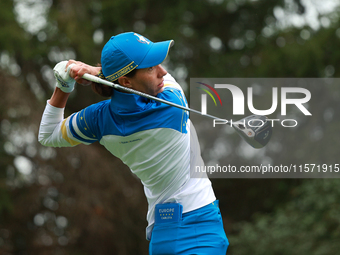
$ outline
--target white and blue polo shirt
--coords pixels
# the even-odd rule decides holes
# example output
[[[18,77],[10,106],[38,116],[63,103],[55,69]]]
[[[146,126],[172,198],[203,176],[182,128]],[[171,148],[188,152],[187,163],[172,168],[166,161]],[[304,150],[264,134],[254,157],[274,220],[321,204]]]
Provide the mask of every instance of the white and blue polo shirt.
[[[190,178],[190,161],[197,165],[203,165],[196,133],[189,119],[189,113],[181,109],[136,95],[122,92],[115,90],[112,98],[92,105],[74,114],[62,121],[56,131],[59,135],[54,134],[54,142],[52,146],[56,146],[55,140],[60,140],[59,146],[73,146],[80,143],[89,144],[98,141],[115,156],[121,159],[141,181],[144,187],[144,191],[148,201],[148,212],[147,217],[148,223],[147,236],[149,240],[154,220],[154,206],[159,203],[175,202],[183,204],[183,213],[200,208],[216,200],[209,178]],[[157,97],[183,106],[187,106],[186,98],[181,88],[168,73],[164,78],[165,87],[163,92],[158,94]],[[49,145],[53,141],[47,141],[44,145]],[[40,128],[42,133],[44,128],[42,124]]]

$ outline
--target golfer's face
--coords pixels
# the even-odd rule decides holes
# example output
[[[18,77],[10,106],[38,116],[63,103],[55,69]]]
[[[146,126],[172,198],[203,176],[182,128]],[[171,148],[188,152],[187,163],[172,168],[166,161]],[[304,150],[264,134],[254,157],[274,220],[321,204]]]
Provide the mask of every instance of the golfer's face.
[[[163,76],[167,74],[167,71],[160,65],[156,65],[158,66],[150,67],[151,68],[138,69],[135,75],[130,79],[132,88],[138,91],[146,93],[150,95],[155,96],[159,93],[163,92],[164,83],[162,82],[164,81]]]

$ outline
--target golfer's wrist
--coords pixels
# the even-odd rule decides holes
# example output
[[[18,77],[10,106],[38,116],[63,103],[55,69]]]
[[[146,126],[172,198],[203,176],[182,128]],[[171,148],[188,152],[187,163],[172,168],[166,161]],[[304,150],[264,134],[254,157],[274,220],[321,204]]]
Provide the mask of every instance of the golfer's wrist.
[[[94,71],[90,74],[94,75],[97,75],[101,72],[102,68],[100,67],[94,67],[92,71]]]
[[[58,108],[65,108],[67,101],[69,97],[70,93],[63,92],[60,88],[56,87],[53,94],[48,102],[51,105]]]

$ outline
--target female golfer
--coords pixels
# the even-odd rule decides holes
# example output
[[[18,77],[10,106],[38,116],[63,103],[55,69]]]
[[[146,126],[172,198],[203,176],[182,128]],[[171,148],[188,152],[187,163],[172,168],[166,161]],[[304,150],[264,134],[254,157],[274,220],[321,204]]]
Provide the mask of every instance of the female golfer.
[[[86,145],[98,141],[115,156],[119,158],[141,179],[148,202],[146,237],[150,240],[149,251],[151,255],[166,254],[189,254],[216,255],[225,254],[229,243],[224,231],[218,203],[215,197],[210,180],[204,176],[195,175],[190,166],[198,165],[203,166],[197,135],[186,111],[133,94],[115,90],[109,87],[84,80],[82,76],[86,73],[96,75],[121,85],[180,105],[187,106],[186,98],[181,88],[173,78],[160,64],[164,61],[173,42],[172,40],[154,43],[137,33],[129,32],[111,37],[102,50],[101,67],[96,67],[72,60],[60,62],[55,66],[54,70],[57,81],[56,88],[43,113],[39,133],[39,142],[46,146],[61,147],[74,146],[81,143]],[[72,91],[76,81],[84,85],[92,85],[97,93],[112,98],[92,105],[64,119],[64,110],[69,95]]]

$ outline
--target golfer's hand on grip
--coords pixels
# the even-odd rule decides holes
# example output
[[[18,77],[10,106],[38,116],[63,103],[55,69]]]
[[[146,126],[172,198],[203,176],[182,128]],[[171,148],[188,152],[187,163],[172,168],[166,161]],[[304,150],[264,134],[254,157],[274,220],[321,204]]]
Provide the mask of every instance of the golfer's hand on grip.
[[[74,88],[75,80],[71,77],[70,76],[70,71],[72,67],[75,64],[71,64],[67,69],[67,61],[62,61],[55,65],[55,66],[53,69],[56,80],[57,81],[56,86],[57,87],[62,91],[66,93],[70,93],[72,92]]]
[[[86,86],[91,85],[92,82],[81,78],[85,73],[89,74],[96,75],[100,72],[101,68],[102,67],[96,67],[88,65],[82,62],[73,60],[69,60],[66,65],[66,69],[70,69],[69,75],[79,84]]]

